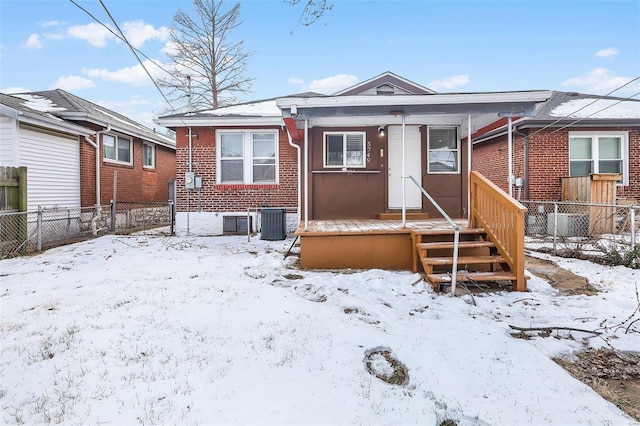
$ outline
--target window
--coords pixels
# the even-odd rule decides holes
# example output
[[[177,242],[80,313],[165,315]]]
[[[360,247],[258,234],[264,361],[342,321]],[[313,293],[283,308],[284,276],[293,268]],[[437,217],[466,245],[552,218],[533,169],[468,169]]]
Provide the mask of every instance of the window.
[[[457,136],[457,128],[453,127],[429,127],[428,136],[428,173],[438,173],[442,174],[449,173],[460,173],[459,150],[459,142]]]
[[[231,184],[236,183],[248,184],[255,183],[277,183],[277,133],[273,131],[218,131],[218,182]]]
[[[626,184],[628,181],[628,177],[626,153],[628,146],[628,133],[622,132],[600,133],[596,134],[588,132],[571,132],[569,135],[569,176],[586,176],[596,173],[618,173],[622,175],[621,183]]]
[[[365,167],[365,133],[361,132],[341,133],[329,132],[324,134],[324,167]]]
[[[247,216],[223,216],[223,234],[247,234],[248,231],[247,226],[247,222],[251,225],[252,221],[247,221]]]
[[[148,168],[155,168],[155,146],[150,144],[144,143],[143,146],[143,157],[142,159],[143,163],[143,167]]]
[[[103,134],[103,141],[104,159],[122,163],[131,164],[131,140],[123,137],[107,134]]]

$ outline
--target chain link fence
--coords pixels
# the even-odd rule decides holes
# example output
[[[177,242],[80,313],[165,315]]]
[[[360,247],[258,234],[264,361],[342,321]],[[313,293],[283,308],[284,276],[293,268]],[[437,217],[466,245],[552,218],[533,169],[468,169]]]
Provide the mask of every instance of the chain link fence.
[[[39,207],[37,211],[0,213],[0,258],[4,258],[36,252],[49,248],[110,233],[127,233],[167,227],[166,232],[171,235],[174,233],[174,209],[172,203],[147,203],[117,202],[109,205],[77,208],[53,208]]]
[[[636,250],[640,240],[640,205],[616,205],[568,202],[520,201],[527,209],[525,221],[525,247],[529,250],[543,252],[561,256],[583,258],[602,256],[613,249],[625,252]]]

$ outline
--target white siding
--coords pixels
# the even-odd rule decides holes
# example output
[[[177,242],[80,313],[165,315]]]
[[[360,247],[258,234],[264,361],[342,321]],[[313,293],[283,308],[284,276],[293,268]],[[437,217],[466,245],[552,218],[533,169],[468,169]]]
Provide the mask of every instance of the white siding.
[[[35,210],[39,204],[45,207],[57,206],[61,207],[76,208],[80,207],[80,162],[79,143],[77,137],[68,136],[57,133],[47,132],[21,126],[20,131],[20,166],[27,166],[28,198],[28,210]]]
[[[16,121],[8,117],[0,114],[0,166],[10,166],[14,167],[18,166],[17,161],[17,143]]]

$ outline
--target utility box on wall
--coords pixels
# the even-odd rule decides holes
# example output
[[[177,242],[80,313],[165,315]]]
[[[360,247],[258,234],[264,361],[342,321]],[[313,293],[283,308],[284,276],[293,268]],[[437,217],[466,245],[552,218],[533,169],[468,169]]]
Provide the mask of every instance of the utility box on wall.
[[[286,210],[284,209],[266,208],[261,210],[261,240],[282,240],[286,239]]]

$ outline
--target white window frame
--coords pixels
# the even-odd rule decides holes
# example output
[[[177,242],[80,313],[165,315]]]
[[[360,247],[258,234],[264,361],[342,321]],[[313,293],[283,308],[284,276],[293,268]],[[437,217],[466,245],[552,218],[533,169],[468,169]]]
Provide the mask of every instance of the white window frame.
[[[344,169],[357,169],[366,168],[366,132],[360,131],[331,131],[323,133],[323,168]],[[343,153],[342,165],[331,165],[327,164],[327,135],[342,135],[343,139],[342,145]],[[352,165],[347,164],[347,135],[362,135],[362,164]]]
[[[133,165],[133,140],[132,138],[116,134],[107,133],[102,135],[103,155],[103,161],[116,164],[129,165]],[[118,141],[121,139],[129,141],[129,161],[118,160]],[[105,137],[113,138],[114,143],[115,159],[113,159],[106,157]]]
[[[459,130],[457,126],[428,126],[427,133],[427,156],[426,160],[427,164],[427,174],[461,174],[461,147],[460,134]],[[431,129],[454,129],[456,133],[456,149],[449,149],[447,150],[437,149],[431,150]],[[430,155],[432,151],[443,152],[455,152],[455,159],[457,167],[457,171],[432,171],[431,166]]]
[[[593,165],[592,174],[600,173],[599,168],[599,146],[598,142],[599,138],[605,138],[612,137],[621,139],[621,146],[622,168],[621,172],[622,176],[622,180],[617,182],[617,186],[627,186],[629,183],[629,131],[571,131],[568,136],[568,140],[569,174],[571,173],[571,160],[570,155],[572,138],[591,138],[591,161]],[[573,160],[576,161],[585,161],[583,160]]]
[[[252,129],[248,130],[240,129],[225,129],[216,131],[216,183],[223,185],[232,185],[236,184],[249,185],[270,185],[279,183],[279,134],[277,129]],[[254,182],[253,169],[254,164],[253,147],[253,134],[273,134],[275,147],[275,181],[264,181]],[[243,138],[243,179],[240,181],[222,181],[222,171],[221,164],[222,158],[221,139],[224,134],[241,134]],[[263,157],[257,157],[254,159],[266,159]]]
[[[145,142],[143,142],[142,159],[143,168],[150,169],[155,169],[156,161],[156,146],[153,144]],[[145,148],[150,148],[151,150],[151,164],[147,165],[145,161]]]

